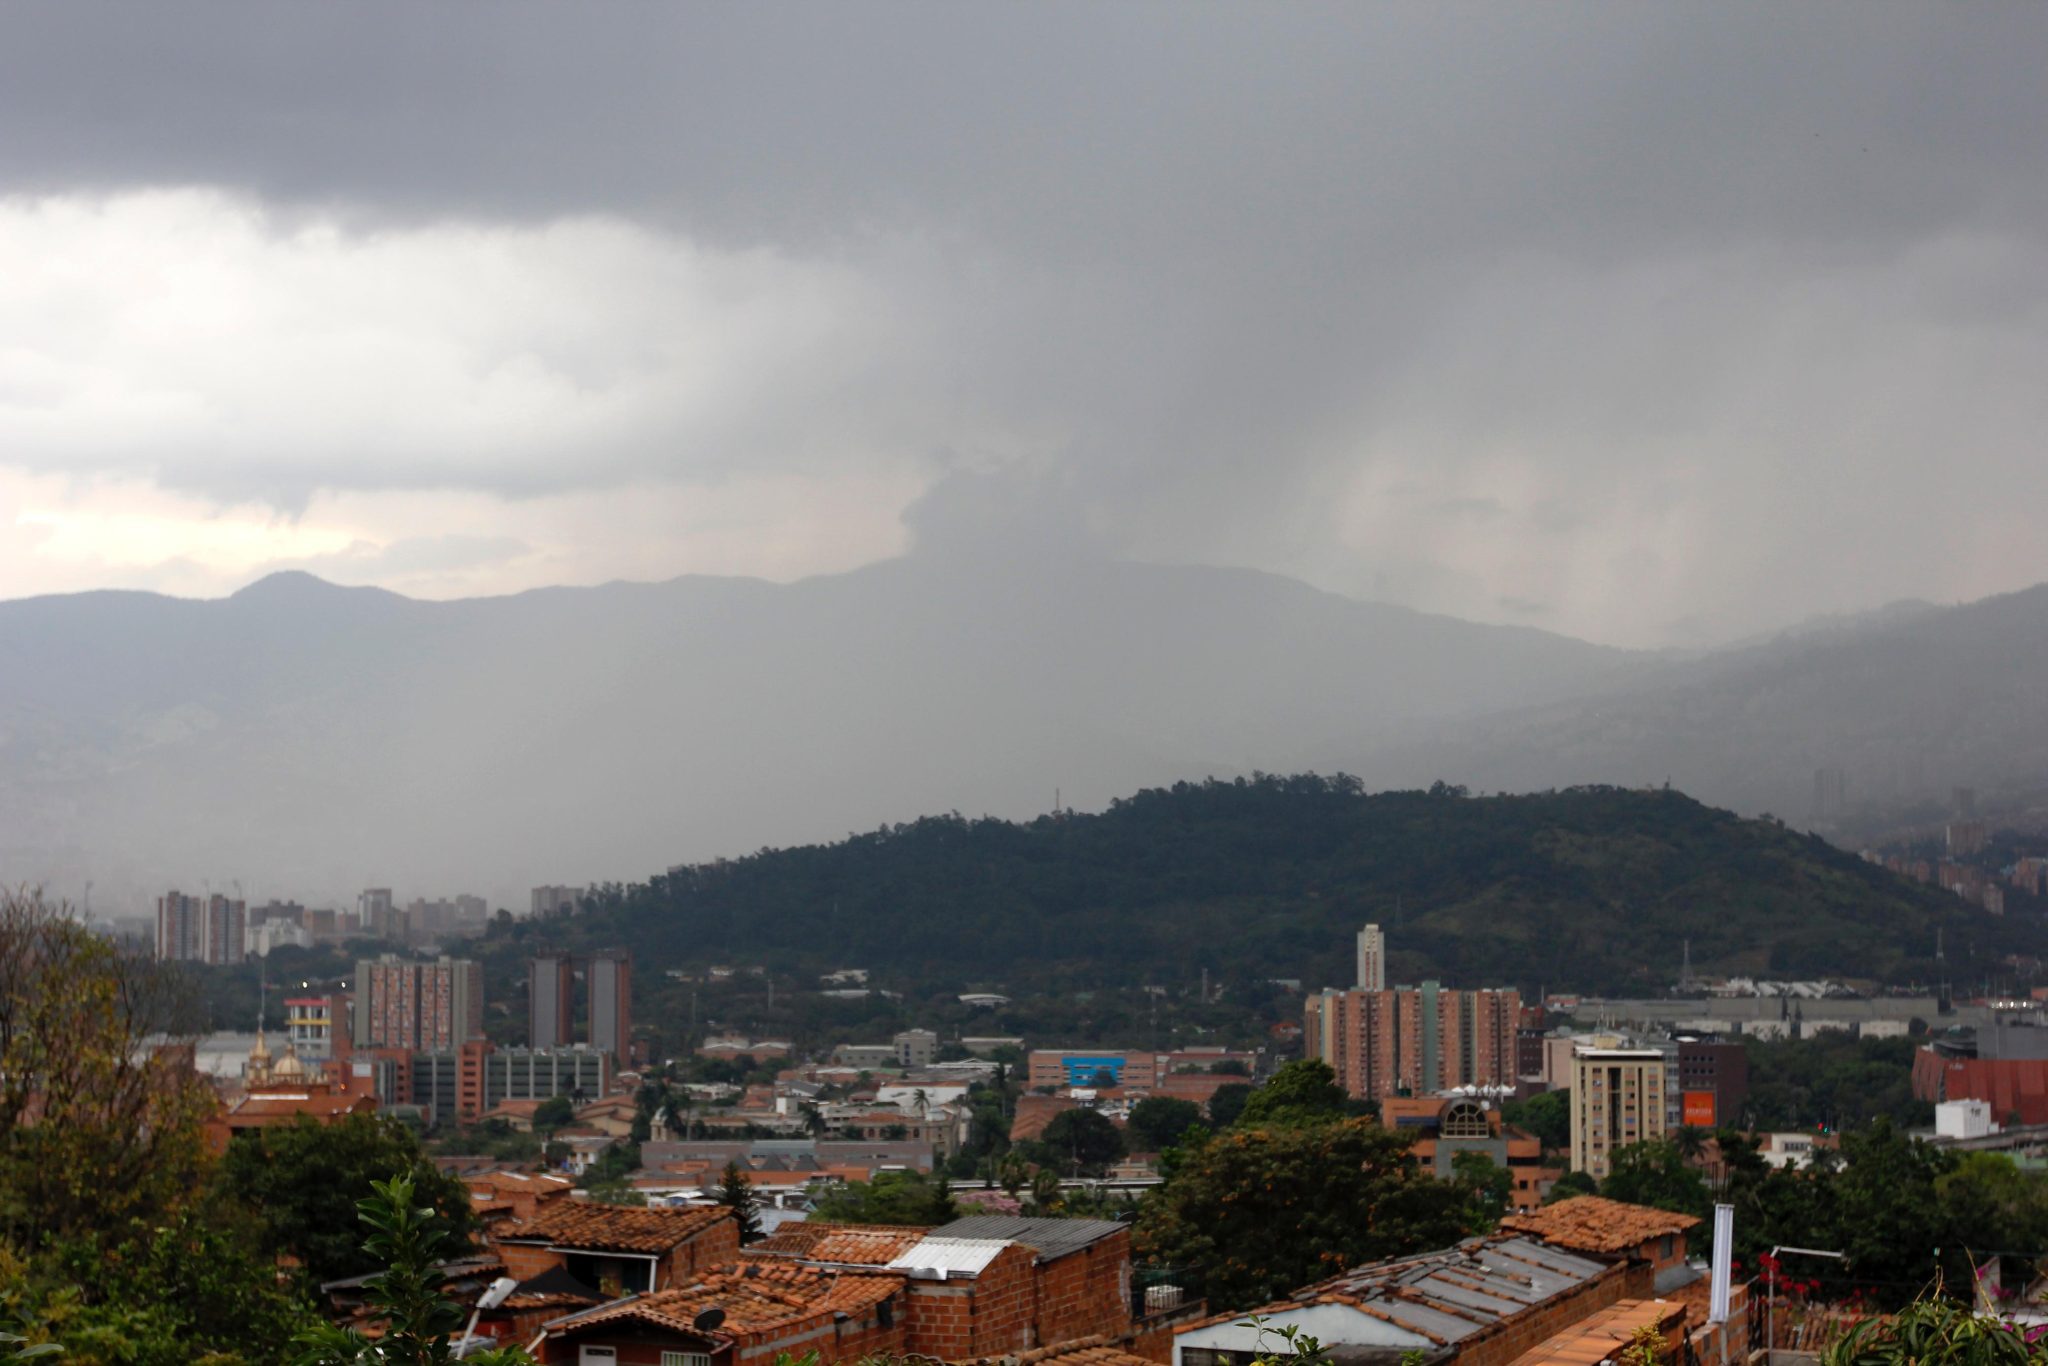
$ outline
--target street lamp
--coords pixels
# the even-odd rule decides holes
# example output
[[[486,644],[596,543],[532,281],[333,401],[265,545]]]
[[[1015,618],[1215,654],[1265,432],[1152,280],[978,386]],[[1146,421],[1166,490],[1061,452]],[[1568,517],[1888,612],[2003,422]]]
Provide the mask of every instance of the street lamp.
[[[1770,1293],[1767,1303],[1767,1335],[1766,1344],[1767,1362],[1776,1350],[1774,1325],[1780,1258],[1785,1254],[1812,1256],[1840,1261],[1845,1259],[1845,1254],[1839,1251],[1819,1250],[1779,1245],[1773,1247],[1770,1255],[1772,1259]]]
[[[494,1280],[479,1298],[462,1338],[454,1347],[453,1355],[458,1358],[465,1357],[478,1342],[474,1334],[482,1312],[497,1309],[518,1288],[518,1282],[510,1277],[501,1277]]]

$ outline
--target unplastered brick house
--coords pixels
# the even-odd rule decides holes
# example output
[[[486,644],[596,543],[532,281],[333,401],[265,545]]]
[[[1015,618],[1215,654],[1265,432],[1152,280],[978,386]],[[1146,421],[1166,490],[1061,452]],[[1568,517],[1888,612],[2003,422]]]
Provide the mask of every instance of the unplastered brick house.
[[[539,1351],[544,1362],[587,1366],[732,1366],[815,1350],[825,1364],[873,1354],[913,1354],[951,1360],[1014,1355],[1069,1342],[1111,1343],[1132,1337],[1130,1233],[1125,1225],[1101,1220],[1046,1220],[977,1215],[936,1229],[798,1224],[748,1248],[737,1262],[663,1291],[622,1299],[549,1322]]]
[[[1592,1196],[1578,1196],[1530,1211],[1509,1214],[1500,1221],[1501,1231],[1530,1234],[1552,1247],[1606,1261],[1627,1261],[1650,1266],[1656,1291],[1676,1290],[1699,1277],[1688,1264],[1688,1233],[1702,1221],[1693,1216]]]
[[[547,1205],[530,1222],[492,1234],[492,1244],[512,1277],[524,1283],[556,1269],[608,1297],[654,1292],[691,1281],[703,1272],[735,1260],[739,1246],[738,1227],[727,1207],[679,1208],[617,1206],[564,1200]]]

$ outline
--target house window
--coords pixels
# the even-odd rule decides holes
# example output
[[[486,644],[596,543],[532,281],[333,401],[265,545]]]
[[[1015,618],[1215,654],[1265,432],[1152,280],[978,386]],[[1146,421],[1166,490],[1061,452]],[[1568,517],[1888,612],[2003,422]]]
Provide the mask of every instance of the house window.
[[[578,1358],[578,1366],[616,1366],[616,1351],[613,1347],[584,1345],[579,1347]]]
[[[660,1355],[660,1366],[711,1366],[711,1355],[703,1353],[663,1350]]]
[[[1674,1248],[1674,1235],[1665,1235],[1661,1240],[1659,1257],[1667,1259],[1672,1256]],[[662,1366],[671,1366],[671,1363],[664,1362]]]

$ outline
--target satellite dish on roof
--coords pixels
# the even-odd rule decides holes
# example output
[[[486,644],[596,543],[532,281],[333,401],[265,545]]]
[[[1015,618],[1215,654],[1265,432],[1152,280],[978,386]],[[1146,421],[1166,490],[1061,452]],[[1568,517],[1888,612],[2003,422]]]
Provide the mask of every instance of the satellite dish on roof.
[[[716,1306],[700,1311],[693,1319],[693,1327],[698,1331],[708,1333],[714,1331],[722,1325],[726,1318],[725,1312]]]

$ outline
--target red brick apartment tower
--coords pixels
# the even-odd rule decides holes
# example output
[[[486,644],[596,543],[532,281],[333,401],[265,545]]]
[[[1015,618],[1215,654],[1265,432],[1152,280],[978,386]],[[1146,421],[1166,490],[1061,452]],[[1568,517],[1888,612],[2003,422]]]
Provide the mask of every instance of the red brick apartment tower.
[[[483,987],[481,965],[471,960],[441,959],[432,963],[412,963],[393,955],[357,962],[355,1043],[360,1047],[452,1052],[463,1043],[483,1037]]]
[[[1307,1055],[1327,1061],[1350,1095],[1381,1099],[1404,1092],[1425,1095],[1462,1085],[1512,1085],[1517,1075],[1516,1031],[1520,1016],[1520,998],[1515,990],[1445,991],[1432,981],[1418,987],[1376,991],[1326,991],[1310,998],[1305,1009],[1305,1048]]]

